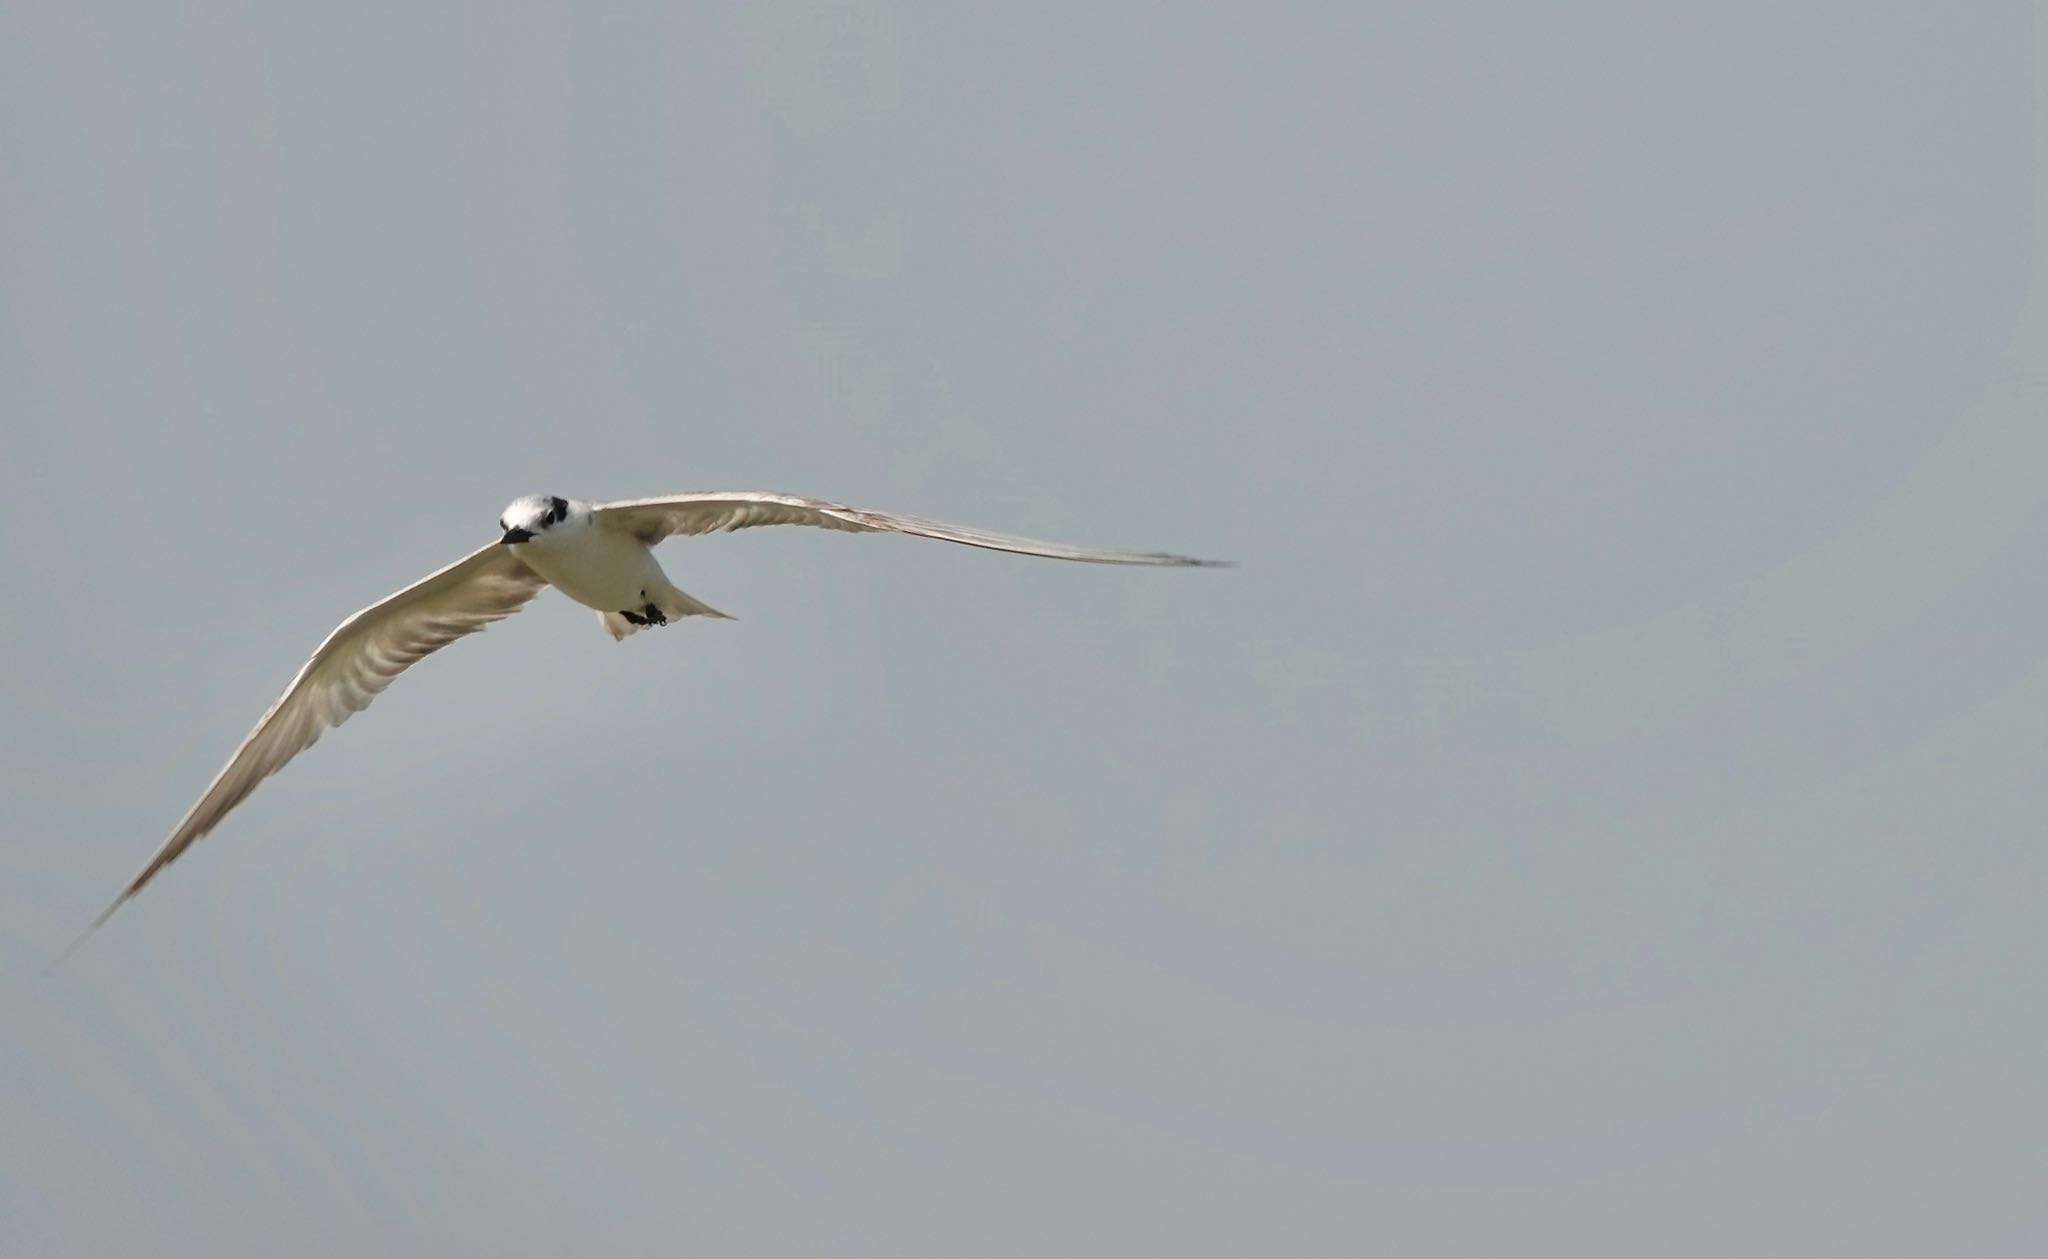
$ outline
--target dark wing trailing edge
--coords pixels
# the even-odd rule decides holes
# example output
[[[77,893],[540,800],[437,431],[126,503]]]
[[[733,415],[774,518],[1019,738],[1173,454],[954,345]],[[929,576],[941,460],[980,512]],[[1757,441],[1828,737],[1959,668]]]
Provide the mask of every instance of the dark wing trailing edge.
[[[1086,548],[985,531],[908,516],[846,506],[828,501],[778,493],[741,491],[737,492],[705,492],[604,504],[594,510],[599,523],[631,534],[650,545],[674,535],[701,534],[770,525],[804,525],[851,532],[894,532],[1012,553],[1089,563],[1161,566],[1230,566],[1228,561],[1205,560],[1162,552],[1133,552]]]

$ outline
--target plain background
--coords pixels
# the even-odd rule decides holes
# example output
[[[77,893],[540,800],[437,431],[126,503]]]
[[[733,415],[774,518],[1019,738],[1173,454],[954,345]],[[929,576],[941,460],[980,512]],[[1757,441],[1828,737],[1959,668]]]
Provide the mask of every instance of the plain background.
[[[2048,264],[2042,12],[2037,4],[1714,4],[6,5],[0,23],[0,698],[0,1222],[9,1254],[2006,1256],[2048,1251],[2048,596]],[[1054,538],[1238,558],[1236,571],[1117,571],[791,529],[670,544],[670,575],[739,618],[611,641],[558,595],[428,661],[259,793],[50,977],[45,965],[148,855],[311,648],[342,615],[479,544],[514,495],[631,496],[694,488],[777,488]]]

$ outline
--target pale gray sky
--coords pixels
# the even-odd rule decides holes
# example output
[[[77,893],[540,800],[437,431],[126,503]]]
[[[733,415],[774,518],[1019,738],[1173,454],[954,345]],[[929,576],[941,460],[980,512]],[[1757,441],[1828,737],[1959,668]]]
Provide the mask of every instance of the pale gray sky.
[[[0,1233],[24,1256],[281,1254],[2007,1256],[2048,1250],[2048,772],[2048,251],[2043,19],[2037,4],[1280,4],[52,5],[0,6],[0,649],[0,788]],[[317,641],[344,614],[477,545],[512,496],[771,487],[1085,543],[1237,557],[1233,572],[1124,572],[789,529],[669,545],[678,584],[740,617],[612,641],[560,596],[431,660],[264,788],[50,979],[42,968],[150,852]]]

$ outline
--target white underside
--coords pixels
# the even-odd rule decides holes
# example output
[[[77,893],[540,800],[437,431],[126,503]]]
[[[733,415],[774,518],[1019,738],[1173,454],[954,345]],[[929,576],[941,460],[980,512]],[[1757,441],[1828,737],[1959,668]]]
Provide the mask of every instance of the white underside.
[[[650,549],[637,539],[599,526],[574,530],[557,530],[528,542],[511,544],[513,552],[535,572],[571,599],[602,612],[639,609],[670,586]]]
[[[669,582],[649,547],[631,536],[596,525],[572,531],[560,529],[543,534],[530,542],[510,544],[517,557],[566,596],[598,611],[606,629],[616,640],[644,628],[622,615],[629,612],[639,615],[650,603],[670,620],[693,615],[725,617],[722,613],[676,588]]]

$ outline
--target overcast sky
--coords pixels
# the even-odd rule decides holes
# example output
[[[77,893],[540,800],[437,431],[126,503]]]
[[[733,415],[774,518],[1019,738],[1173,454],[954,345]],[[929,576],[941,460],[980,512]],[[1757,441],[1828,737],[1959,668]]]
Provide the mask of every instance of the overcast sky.
[[[2048,124],[2038,4],[1054,4],[0,5],[0,794],[0,1235],[22,1256],[816,1255],[2005,1256],[2048,1252],[2048,593]],[[668,544],[676,583],[740,620],[684,623],[617,643],[560,595],[434,657],[261,790],[51,977],[45,965],[148,856],[311,649],[341,617],[486,540],[504,503],[532,491],[595,498],[767,487],[1075,542],[1237,558],[1234,571],[1128,571],[790,528]]]

